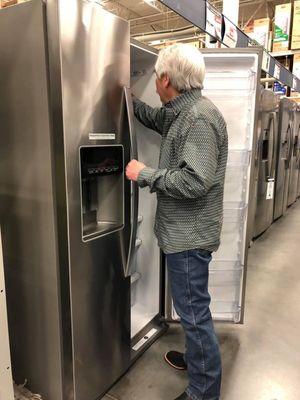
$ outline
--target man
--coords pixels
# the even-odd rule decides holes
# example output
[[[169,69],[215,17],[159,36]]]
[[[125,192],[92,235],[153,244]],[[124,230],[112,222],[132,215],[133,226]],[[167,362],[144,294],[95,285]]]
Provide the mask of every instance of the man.
[[[222,222],[224,180],[228,149],[228,140],[225,122],[219,110],[206,98],[201,94],[205,72],[203,56],[197,49],[187,45],[175,45],[160,51],[156,65],[156,89],[163,104],[162,108],[152,108],[138,100],[134,100],[134,109],[136,117],[146,126],[160,133],[162,137],[159,165],[158,169],[149,168],[137,160],[131,160],[126,169],[127,178],[137,182],[140,187],[149,187],[151,192],[156,192],[158,201],[155,225],[155,231],[159,245],[166,256],[169,280],[175,308],[181,320],[186,340],[186,350],[185,355],[174,350],[166,354],[165,359],[173,368],[188,370],[189,383],[186,390],[176,400],[219,400],[221,380],[221,362],[218,344],[209,308],[210,298],[208,291],[208,267],[211,260],[211,253],[218,249]]]

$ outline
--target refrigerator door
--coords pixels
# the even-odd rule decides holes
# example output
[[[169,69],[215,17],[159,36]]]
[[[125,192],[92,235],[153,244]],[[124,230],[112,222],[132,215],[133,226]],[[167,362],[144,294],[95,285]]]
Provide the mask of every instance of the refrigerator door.
[[[2,234],[11,353],[14,381],[20,385],[27,379],[32,390],[49,400],[65,400],[62,381],[69,384],[63,370],[63,360],[61,326],[69,323],[68,312],[61,316],[61,299],[60,288],[68,298],[68,286],[64,286],[59,269],[54,180],[52,164],[52,145],[48,66],[45,18],[46,14],[46,7],[43,1],[35,0],[12,7],[8,7],[0,11],[0,44],[1,52],[0,75],[0,86],[1,98],[6,100],[0,102],[1,125],[0,146],[0,215]],[[63,351],[71,344],[70,336]],[[64,199],[61,198],[60,207],[64,207]],[[65,263],[64,270],[69,267]]]
[[[73,356],[74,396],[77,400],[90,400],[98,398],[126,371],[130,363],[130,278],[127,274],[131,243],[134,239],[132,231],[134,220],[133,209],[136,202],[132,197],[134,191],[129,181],[125,179],[125,166],[133,155],[134,147],[130,140],[130,119],[123,89],[130,84],[129,24],[113,15],[104,11],[100,5],[88,1],[59,0],[59,9],[62,97],[68,227],[69,270],[70,278]]]
[[[299,197],[300,195],[300,105],[298,104],[297,103],[295,119],[295,124],[296,134],[298,137],[298,146],[297,159],[298,177],[297,193],[297,197]]]
[[[292,155],[292,125],[291,120],[292,102],[288,98],[280,99],[279,115],[278,142],[278,153],[276,171],[275,203],[274,212],[274,219],[277,219],[285,213],[287,206],[289,182],[290,170],[290,162]]]
[[[293,131],[292,132],[292,144],[291,142],[292,152],[290,166],[290,176],[289,180],[288,199],[288,206],[292,205],[296,200],[297,196],[299,168],[299,123],[297,116],[297,111],[296,104],[294,101],[293,105],[293,109],[291,115]]]
[[[212,50],[202,50],[206,66],[206,75],[203,94],[212,100],[223,114],[228,127],[229,141],[229,154],[225,182],[223,227],[221,237],[221,245],[218,251],[213,254],[213,259],[210,265],[209,290],[211,295],[211,311],[215,320],[229,321],[238,323],[243,321],[243,316],[248,246],[254,221],[253,205],[254,177],[254,165],[258,119],[259,83],[261,64],[261,52],[257,50],[210,49]],[[167,296],[166,311],[169,319],[178,319],[167,288]],[[232,111],[239,109],[239,117]]]
[[[11,363],[9,341],[8,324],[7,315],[6,296],[4,274],[3,256],[2,249],[2,245],[1,228],[0,230],[0,324],[1,328],[0,335],[0,399],[10,400],[14,400],[14,395]]]
[[[156,209],[156,195],[151,193],[147,188],[139,190],[138,215],[138,225],[135,256],[131,268],[131,322],[132,356],[134,358],[161,333],[164,327],[159,322],[162,315],[161,300],[162,271],[160,250],[153,232],[153,228]],[[161,102],[155,90],[155,82],[156,76],[154,70],[157,54],[155,50],[132,40],[131,45],[131,85],[132,93],[138,98],[153,107],[161,107]],[[157,169],[158,164],[161,139],[159,134],[147,128],[135,118],[134,123],[137,139],[138,159],[146,165]]]
[[[257,193],[257,200],[255,220],[254,238],[263,233],[272,223],[273,219],[274,197],[275,171],[275,153],[274,149],[276,148],[277,124],[276,112],[277,106],[277,97],[271,90],[262,90],[260,102],[260,128],[258,134],[258,170]]]

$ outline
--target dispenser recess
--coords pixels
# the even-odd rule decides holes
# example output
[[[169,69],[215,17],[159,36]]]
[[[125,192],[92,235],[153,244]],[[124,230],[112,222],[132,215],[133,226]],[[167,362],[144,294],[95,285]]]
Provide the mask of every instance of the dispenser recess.
[[[80,148],[80,168],[81,190],[81,205],[82,239],[84,242],[98,238],[102,236],[110,234],[124,227],[124,154],[122,145],[117,145],[107,146],[85,146]]]

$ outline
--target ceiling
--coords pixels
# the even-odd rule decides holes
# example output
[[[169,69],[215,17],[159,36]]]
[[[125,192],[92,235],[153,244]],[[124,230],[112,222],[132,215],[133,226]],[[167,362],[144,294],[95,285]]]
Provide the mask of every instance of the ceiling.
[[[125,19],[130,21],[131,31],[131,35],[141,40],[141,35],[148,34],[156,34],[160,32],[168,32],[185,28],[193,28],[192,24],[182,18],[162,4],[157,0],[95,0],[100,2],[104,8],[120,16]],[[273,18],[274,16],[275,5],[292,2],[289,0],[240,0],[239,19],[239,23],[242,28],[252,19],[268,17]],[[222,12],[223,0],[212,0],[209,2]],[[193,30],[189,29],[185,32],[187,37],[193,37]],[[169,37],[172,38],[172,34],[169,33]]]

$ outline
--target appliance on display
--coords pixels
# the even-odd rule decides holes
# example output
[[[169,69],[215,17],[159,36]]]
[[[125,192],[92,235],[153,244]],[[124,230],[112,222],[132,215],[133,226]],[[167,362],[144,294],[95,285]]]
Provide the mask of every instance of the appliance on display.
[[[12,379],[11,364],[9,342],[8,326],[7,313],[6,299],[5,282],[4,275],[3,256],[2,249],[1,228],[0,230],[0,324],[1,328],[0,333],[0,399],[7,400],[13,400],[14,398],[13,381]]]
[[[291,182],[291,190],[293,193],[293,201],[295,201],[300,195],[300,105],[299,103],[295,103],[294,116],[294,146],[296,145],[296,147],[294,147],[294,152],[296,153],[295,161],[294,172],[293,182]]]
[[[298,177],[297,194],[297,198],[300,197],[300,131],[299,133],[300,127],[300,104],[298,103],[297,102],[296,109],[295,124],[295,128],[296,130],[298,126],[298,147],[299,145],[298,154]]]
[[[6,100],[0,104],[3,134],[1,138],[0,211],[3,234],[3,250],[7,284],[7,295],[13,371],[15,382],[22,383],[27,379],[30,389],[48,400],[94,400],[101,397],[127,370],[137,357],[165,331],[160,300],[161,271],[160,253],[152,232],[153,211],[148,210],[146,200],[139,206],[137,185],[125,179],[125,167],[131,158],[138,158],[130,87],[130,45],[129,24],[92,2],[75,0],[48,1],[34,0],[0,11],[0,23],[1,73],[0,90]]]
[[[253,236],[257,237],[270,227],[273,221],[275,177],[276,163],[277,137],[278,136],[277,131],[278,125],[277,120],[278,98],[271,90],[262,89],[261,91],[258,129],[257,158],[256,163],[257,167],[256,176],[256,193],[257,201],[256,208],[254,232]]]
[[[287,98],[280,99],[279,112],[278,139],[276,169],[275,175],[276,177],[275,192],[274,215],[274,221],[286,213],[288,202],[288,197],[290,173],[291,161],[293,153],[293,118],[294,102]]]
[[[299,168],[300,136],[299,138],[300,132],[300,124],[299,111],[299,107],[296,102],[293,102],[293,112],[292,119],[293,117],[292,124],[293,129],[292,132],[292,141],[291,146],[292,146],[290,166],[289,186],[288,193],[288,206],[292,205],[296,200],[298,196],[298,188]]]
[[[7,101],[0,103],[4,134],[1,135],[0,214],[3,232],[3,250],[7,284],[8,311],[14,380],[19,383],[27,379],[32,390],[48,400],[94,400],[101,397],[128,369],[132,364],[166,329],[164,318],[174,316],[165,283],[164,260],[153,233],[156,197],[125,178],[125,168],[130,159],[136,158],[155,168],[159,159],[160,136],[141,125],[133,116],[130,85],[134,94],[152,106],[161,106],[155,87],[154,65],[158,56],[155,50],[133,41],[130,48],[129,23],[103,10],[98,3],[81,0],[65,0],[51,1],[33,0],[0,12],[0,44],[4,61],[0,65],[1,80],[0,89]],[[204,52],[206,67],[205,93],[219,107],[227,122],[229,135],[229,155],[226,179],[222,244],[211,265],[210,289],[212,297],[212,311],[215,319],[242,323],[243,316],[248,244],[254,219],[252,194],[254,183],[254,151],[256,144],[259,90],[262,49],[244,49],[216,49]],[[233,112],[239,108],[239,119]]]

